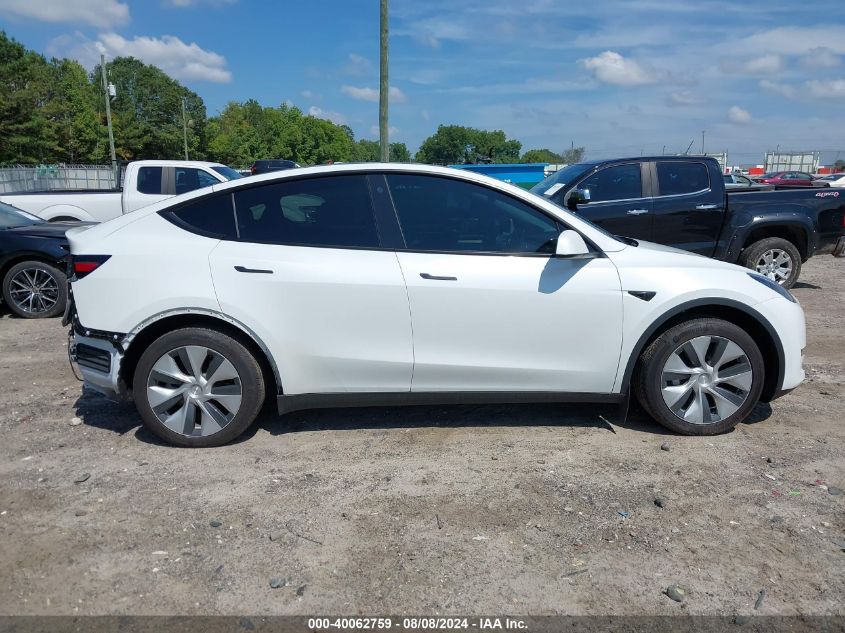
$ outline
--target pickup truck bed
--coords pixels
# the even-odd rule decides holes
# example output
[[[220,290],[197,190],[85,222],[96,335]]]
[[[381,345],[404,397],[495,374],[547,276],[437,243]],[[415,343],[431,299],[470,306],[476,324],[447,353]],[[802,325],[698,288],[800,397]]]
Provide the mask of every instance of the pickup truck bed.
[[[103,222],[172,196],[240,177],[238,173],[224,165],[199,161],[148,160],[131,162],[125,168],[122,180],[124,184],[123,189],[67,190],[57,190],[39,193],[13,193],[0,196],[1,201],[50,221],[88,221]]]

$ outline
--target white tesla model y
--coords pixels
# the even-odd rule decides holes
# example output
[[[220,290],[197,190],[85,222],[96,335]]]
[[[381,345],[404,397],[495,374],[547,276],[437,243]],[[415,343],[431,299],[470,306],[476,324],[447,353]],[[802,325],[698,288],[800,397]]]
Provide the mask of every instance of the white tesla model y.
[[[234,439],[251,425],[267,396],[274,397],[281,413],[303,408],[467,402],[624,402],[632,392],[656,421],[680,433],[705,435],[727,431],[748,416],[757,401],[770,401],[803,381],[804,315],[789,291],[746,269],[649,243],[615,237],[546,200],[508,184],[454,169],[390,164],[346,165],[279,172],[216,185],[158,203],[101,225],[71,230],[72,298],[66,316],[73,328],[72,353],[88,385],[115,398],[133,398],[144,424],[167,441],[184,446],[216,446]]]

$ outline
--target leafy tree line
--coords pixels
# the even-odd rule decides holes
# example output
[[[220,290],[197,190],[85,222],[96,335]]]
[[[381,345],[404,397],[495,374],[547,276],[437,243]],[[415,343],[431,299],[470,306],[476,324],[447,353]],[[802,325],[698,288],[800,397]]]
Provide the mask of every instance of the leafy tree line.
[[[423,142],[415,157],[417,162],[440,164],[458,164],[483,162],[502,163],[529,163],[533,162],[552,163],[574,163],[582,160],[585,151],[584,147],[572,148],[560,153],[547,149],[530,149],[520,156],[522,146],[519,141],[507,138],[506,134],[501,130],[490,131],[455,125],[441,125],[434,134]]]
[[[158,68],[131,57],[118,57],[107,64],[108,80],[116,86],[116,97],[110,102],[117,159],[178,158],[184,156],[182,106],[184,99],[188,124],[188,149],[190,158],[214,160],[242,168],[261,158],[285,158],[304,165],[328,162],[375,161],[379,159],[379,142],[355,138],[351,128],[303,113],[299,108],[285,104],[275,107],[264,107],[254,100],[228,103],[219,115],[208,118],[203,99]],[[104,99],[99,65],[90,74],[75,60],[48,58],[30,50],[0,31],[0,164],[103,163],[110,162]],[[576,162],[584,148],[576,148],[577,157],[544,149],[530,150],[521,155],[522,144],[499,130],[489,131],[454,125],[441,125],[421,146],[414,158],[417,162],[448,164],[471,162]],[[412,158],[405,143],[390,143],[390,161],[409,162]]]

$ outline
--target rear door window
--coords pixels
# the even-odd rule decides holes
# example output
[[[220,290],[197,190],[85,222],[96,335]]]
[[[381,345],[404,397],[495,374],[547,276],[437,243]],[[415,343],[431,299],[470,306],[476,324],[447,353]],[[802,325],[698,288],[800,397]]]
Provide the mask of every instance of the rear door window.
[[[290,245],[337,247],[379,248],[380,244],[373,208],[366,177],[361,175],[346,175],[287,181],[253,187],[235,192],[234,196],[240,237],[241,241]]]
[[[659,185],[659,195],[663,196],[696,193],[710,188],[709,174],[706,165],[700,162],[684,161],[658,161],[656,165]]]

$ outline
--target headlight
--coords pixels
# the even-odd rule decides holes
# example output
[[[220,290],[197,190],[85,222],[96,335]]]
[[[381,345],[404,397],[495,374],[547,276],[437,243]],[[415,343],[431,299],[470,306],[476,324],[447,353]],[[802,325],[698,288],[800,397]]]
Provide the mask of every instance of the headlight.
[[[797,301],[793,295],[786,289],[776,282],[764,276],[757,273],[749,272],[748,276],[776,292],[781,296],[793,303],[797,303]]]

